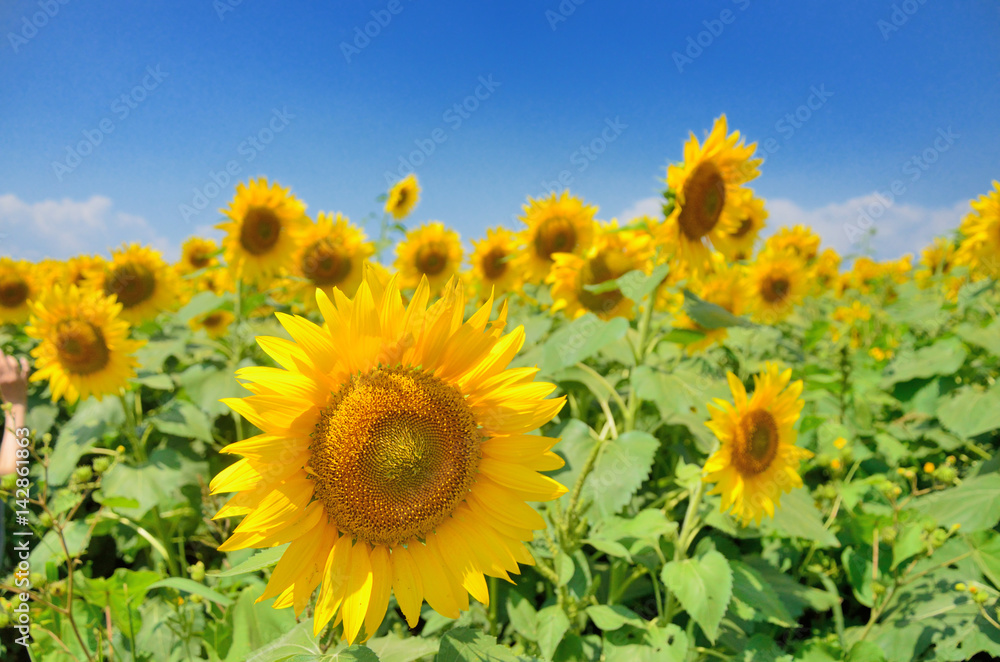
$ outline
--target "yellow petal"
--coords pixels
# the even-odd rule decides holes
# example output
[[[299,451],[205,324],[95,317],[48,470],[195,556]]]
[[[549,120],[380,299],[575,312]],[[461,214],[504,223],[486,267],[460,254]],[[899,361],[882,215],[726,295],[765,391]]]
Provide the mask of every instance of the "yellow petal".
[[[373,585],[373,581],[368,544],[359,540],[353,547],[349,560],[349,576],[342,608],[344,627],[344,637],[349,643],[353,643],[357,638],[367,612]]]
[[[373,581],[370,600],[364,619],[365,642],[371,638],[377,631],[385,617],[392,588],[392,572],[388,548],[382,545],[378,545],[373,548],[370,558],[371,572]],[[390,297],[393,290],[391,288],[386,291]]]
[[[398,604],[411,628],[416,626],[420,617],[420,609],[423,602],[423,595],[422,580],[412,556],[407,548],[401,546],[393,547],[390,557],[390,562],[392,573],[392,588]]]
[[[323,573],[322,586],[316,605],[314,616],[314,635],[317,635],[336,613],[342,603],[349,576],[350,567],[349,563],[352,546],[350,536],[344,535],[339,538],[332,548],[327,558]]]

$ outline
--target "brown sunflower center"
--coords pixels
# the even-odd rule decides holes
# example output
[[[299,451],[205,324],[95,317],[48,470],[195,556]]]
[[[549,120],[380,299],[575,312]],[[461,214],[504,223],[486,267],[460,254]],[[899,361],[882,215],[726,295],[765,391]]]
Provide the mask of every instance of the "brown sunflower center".
[[[545,220],[539,224],[534,236],[534,247],[537,255],[547,260],[551,260],[554,253],[563,252],[573,252],[578,241],[576,229],[571,219],[560,216],[555,216]]]
[[[733,463],[742,475],[756,475],[766,470],[771,464],[778,450],[779,436],[777,425],[772,415],[767,411],[760,409],[755,409],[746,413],[740,420],[733,457]]]
[[[731,233],[731,237],[739,239],[745,237],[749,233],[753,226],[753,221],[749,218],[745,218],[741,220],[740,225],[735,232]]]
[[[208,329],[215,329],[224,325],[226,318],[223,312],[214,312],[202,318],[202,325]]]
[[[101,329],[89,322],[81,320],[69,320],[61,323],[57,328],[55,343],[59,361],[68,372],[78,375],[88,375],[102,370],[108,363],[110,359],[110,353]]]
[[[261,255],[270,251],[279,240],[282,227],[280,219],[272,209],[265,207],[251,207],[244,217],[240,233],[240,243],[244,250],[253,255]]]
[[[398,210],[404,208],[408,200],[409,196],[409,191],[405,188],[401,188],[397,194],[395,203],[394,207]]]
[[[413,537],[425,537],[464,500],[474,480],[481,456],[479,444],[483,438],[473,415],[459,390],[418,369],[377,367],[367,373],[356,375],[333,397],[330,405],[323,410],[312,439],[310,464],[317,498],[321,500],[330,519],[341,531],[373,544],[399,544]]]
[[[190,254],[189,259],[189,264],[196,270],[207,267],[211,261],[211,254],[206,250],[200,249]]]
[[[624,296],[618,288],[597,293],[581,288],[578,297],[582,305],[589,310],[596,313],[608,313],[623,300]],[[598,285],[617,278],[623,274],[616,274],[607,264],[606,257],[602,252],[592,258],[584,269],[583,282],[587,285]]]
[[[128,309],[138,305],[150,298],[155,293],[156,283],[156,278],[153,272],[144,265],[132,263],[120,265],[111,270],[106,279],[104,290],[106,295],[114,295],[124,308]]]
[[[14,278],[0,281],[0,306],[7,308],[17,308],[25,303],[29,295],[29,288],[27,283],[21,278]]]
[[[310,245],[304,252],[301,262],[302,273],[314,284],[319,287],[338,285],[349,275],[352,269],[351,259],[328,239],[322,239]]]
[[[709,160],[698,165],[685,183],[683,189],[685,202],[679,213],[678,221],[682,232],[690,241],[697,241],[711,232],[718,222],[725,203],[725,182],[718,168]]]
[[[500,279],[506,272],[508,267],[507,256],[507,252],[502,248],[497,246],[490,249],[481,259],[481,268],[486,278],[492,280]]]
[[[790,283],[787,277],[783,275],[771,275],[764,279],[761,288],[761,297],[768,303],[778,303],[784,300],[788,295],[790,288]]]
[[[448,252],[445,247],[436,242],[421,245],[416,252],[415,265],[419,272],[428,276],[434,276],[442,272],[448,264]]]

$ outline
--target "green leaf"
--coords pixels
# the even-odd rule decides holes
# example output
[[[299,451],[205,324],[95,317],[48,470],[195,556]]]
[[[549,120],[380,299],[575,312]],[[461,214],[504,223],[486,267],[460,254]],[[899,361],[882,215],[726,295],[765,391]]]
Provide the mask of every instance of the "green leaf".
[[[759,557],[744,557],[742,561],[755,570],[762,578],[777,594],[793,619],[799,619],[807,609],[820,612],[829,611],[838,599],[829,593],[798,583],[786,573],[780,571]]]
[[[216,572],[208,572],[208,576],[221,578],[235,576],[254,572],[271,566],[277,563],[288,546],[288,544],[284,544],[276,547],[263,550],[256,553],[248,559],[234,567],[227,570]]]
[[[50,559],[61,564],[66,560],[66,555],[58,534],[55,530],[49,530],[31,551],[28,562],[31,568],[43,568]],[[90,541],[90,526],[85,520],[71,520],[62,531],[70,555],[76,557],[86,548]]]
[[[102,490],[106,497],[122,497],[135,500],[139,506],[135,508],[114,508],[117,512],[134,519],[140,518],[155,506],[166,509],[187,501],[181,491],[186,485],[198,485],[198,481],[208,474],[207,462],[195,462],[170,449],[159,449],[150,456],[147,463],[134,467],[123,464],[117,464],[103,477]]]
[[[963,537],[972,552],[972,559],[980,570],[996,587],[1000,588],[1000,535],[996,531],[988,530],[974,533]]]
[[[93,448],[106,433],[114,431],[122,425],[125,416],[119,398],[106,397],[100,401],[92,398],[80,403],[71,419],[61,427],[50,458],[49,471],[49,479],[52,485],[60,485],[66,482],[78,464],[81,457]]]
[[[412,662],[427,658],[438,651],[439,641],[435,639],[420,637],[404,636],[391,633],[385,637],[370,639],[366,645],[377,655],[380,662]]]
[[[949,527],[958,524],[964,534],[993,528],[1000,520],[1000,508],[995,507],[1000,501],[1000,474],[993,473],[968,479],[959,486],[914,499],[913,507],[922,513],[934,519],[940,526]]]
[[[685,311],[692,320],[703,328],[710,330],[739,326],[754,326],[748,320],[734,315],[721,306],[703,300],[689,290],[684,288],[685,306]]]
[[[212,443],[213,439],[211,422],[205,413],[192,403],[184,400],[174,399],[165,407],[148,419],[151,424],[162,433],[188,439],[196,439]]]
[[[519,657],[515,655],[507,648],[496,643],[495,638],[486,635],[467,627],[452,629],[442,637],[436,662],[527,662],[528,658]]]
[[[606,321],[600,319],[591,313],[587,313],[559,329],[550,336],[543,347],[541,366],[541,371],[546,374],[551,374],[561,369],[575,364],[593,355],[605,346],[623,337],[630,326],[628,321],[621,317]]]
[[[170,376],[160,373],[154,373],[146,371],[142,371],[137,376],[132,379],[133,383],[139,384],[155,390],[173,391],[174,387],[174,383]]]
[[[623,295],[634,302],[639,302],[645,297],[654,292],[670,271],[669,263],[660,263],[648,275],[640,270],[633,270],[616,279],[618,287]]]
[[[234,371],[210,365],[195,364],[177,376],[178,385],[192,402],[211,418],[229,413],[230,409],[219,400],[224,398],[248,396],[250,392],[240,385],[235,376]],[[239,365],[243,367],[250,364],[245,361]]]
[[[881,649],[875,644],[865,641],[859,641],[850,650],[846,658],[846,662],[885,662],[885,656]]]
[[[231,599],[200,583],[188,578],[178,577],[168,577],[168,578],[158,581],[149,586],[149,589],[158,588],[172,588],[176,590],[198,595],[219,605],[225,607],[233,604]]]
[[[537,611],[530,601],[517,591],[511,590],[507,599],[507,611],[510,622],[516,632],[530,641],[538,641],[538,622]]]
[[[967,439],[1000,428],[1000,382],[984,392],[971,388],[962,389],[944,400],[937,410],[937,417],[944,426],[959,436]]]
[[[571,623],[565,613],[559,605],[551,605],[538,611],[538,637],[537,642],[544,658],[550,659],[569,628]]]
[[[650,434],[634,430],[621,435],[615,440],[605,441],[591,473],[587,478],[582,493],[583,498],[592,503],[592,509],[604,519],[616,514],[626,505],[648,476],[660,442]]]
[[[775,514],[773,521],[763,520],[761,527],[761,531],[768,531],[775,530],[787,536],[801,538],[815,542],[820,547],[839,547],[840,544],[835,535],[825,528],[822,516],[815,506],[811,494],[804,488],[797,488],[786,494],[781,495],[780,505],[776,507]]]
[[[928,378],[938,375],[950,375],[958,371],[964,363],[968,353],[965,347],[958,338],[949,337],[919,349],[902,351],[887,368],[887,373],[882,382],[885,387],[918,378]]]
[[[743,607],[751,613],[754,620],[761,620],[788,627],[795,627],[795,621],[770,584],[752,567],[739,561],[731,560],[730,564],[733,575],[733,604],[742,603]]]
[[[232,618],[232,646],[225,657],[226,662],[243,662],[251,659],[255,662],[272,662],[294,654],[321,653],[320,649],[312,635],[312,624],[310,620],[297,625],[293,609],[276,610],[272,607],[273,599],[260,603],[255,602],[264,591],[264,585],[250,587],[241,592],[233,608],[227,611],[227,618]]]
[[[663,337],[663,341],[675,343],[684,346],[704,339],[706,334],[698,330],[679,328],[673,328]]]
[[[958,336],[968,343],[976,345],[985,349],[994,356],[1000,357],[1000,321],[995,320],[988,327],[979,327],[969,323],[963,323],[957,326],[955,330]]]
[[[593,605],[586,608],[587,614],[597,627],[604,631],[616,630],[627,624],[637,627],[645,627],[646,622],[633,611],[622,605]]]
[[[716,441],[714,436],[704,423],[709,419],[707,404],[717,397],[726,398],[731,397],[725,380],[704,375],[689,369],[680,369],[667,373],[645,365],[636,368],[632,373],[631,381],[632,387],[640,398],[655,403],[665,424],[686,426],[697,441],[701,450],[708,452]]]
[[[718,636],[719,626],[732,597],[733,579],[729,563],[723,555],[716,551],[710,551],[701,558],[667,562],[660,574],[664,583],[676,596],[683,607],[700,626],[708,638],[714,643]]]
[[[604,642],[604,662],[684,662],[688,652],[688,638],[684,631],[674,623],[662,628],[650,624],[648,628],[638,628],[627,626],[605,633]]]

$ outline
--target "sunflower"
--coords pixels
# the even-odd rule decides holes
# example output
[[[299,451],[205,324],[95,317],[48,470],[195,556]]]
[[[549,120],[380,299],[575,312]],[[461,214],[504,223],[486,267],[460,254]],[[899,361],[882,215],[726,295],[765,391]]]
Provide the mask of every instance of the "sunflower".
[[[26,329],[28,335],[42,342],[30,352],[36,359],[36,369],[30,381],[48,380],[53,403],[63,397],[70,405],[83,398],[117,394],[135,374],[137,360],[131,354],[146,343],[128,339],[130,325],[121,318],[122,304],[98,291],[69,286],[56,285],[45,292],[32,305],[32,318]]]
[[[459,236],[454,230],[448,229],[440,222],[430,222],[414,230],[408,231],[404,240],[397,245],[395,266],[400,275],[399,286],[404,289],[416,288],[423,276],[428,279],[432,292],[436,292],[457,273],[461,266],[463,252]]]
[[[423,600],[449,619],[468,607],[468,594],[487,605],[490,598],[483,575],[507,579],[533,559],[522,544],[546,523],[525,501],[551,500],[566,492],[561,484],[537,472],[558,468],[564,463],[550,451],[557,439],[528,434],[551,419],[562,407],[565,399],[545,399],[556,386],[532,381],[536,368],[505,369],[525,341],[522,326],[505,335],[506,306],[491,323],[492,298],[463,324],[464,297],[459,283],[450,281],[441,298],[428,308],[431,287],[423,277],[406,307],[396,282],[382,268],[370,265],[353,300],[336,290],[334,301],[319,289],[315,295],[326,324],[318,326],[301,317],[277,314],[292,339],[258,338],[259,345],[283,368],[249,367],[236,373],[254,395],[225,401],[264,432],[222,450],[244,456],[213,479],[212,492],[238,491],[215,517],[246,515],[220,551],[289,543],[260,600],[276,597],[275,608],[291,606],[300,614],[319,585],[313,628],[318,633],[338,612],[347,641],[367,640],[376,632],[385,615],[391,592],[411,627],[417,624]]]
[[[934,276],[947,275],[955,264],[956,245],[950,238],[937,237],[930,246],[925,247],[921,254],[920,264],[922,268],[915,273],[915,279],[922,287],[926,287]]]
[[[514,233],[503,227],[488,229],[486,238],[473,241],[474,251],[470,257],[472,281],[476,284],[479,296],[484,300],[492,292],[500,294],[515,290],[520,279],[517,271],[511,262],[518,250],[517,239]]]
[[[219,249],[218,245],[214,240],[198,237],[192,237],[185,241],[181,248],[181,259],[175,266],[176,271],[182,276],[218,266],[219,262],[218,257]]]
[[[523,251],[514,261],[515,268],[526,282],[541,284],[548,275],[556,253],[572,253],[581,256],[590,248],[594,232],[594,217],[598,207],[589,205],[565,191],[560,195],[553,193],[548,198],[530,199],[524,206],[524,215],[520,218],[528,227],[518,234]]]
[[[737,210],[734,212],[739,220],[739,225],[715,236],[714,243],[727,259],[731,261],[741,261],[750,258],[754,252],[754,246],[760,233],[764,228],[769,214],[766,209],[764,200],[753,195],[752,190],[743,188],[735,191]]]
[[[840,273],[839,269],[842,259],[838,252],[832,248],[826,248],[818,256],[812,268],[813,280],[814,284],[812,289],[817,294],[830,287],[836,284]]]
[[[0,323],[20,324],[26,322],[30,314],[30,302],[37,294],[37,288],[32,273],[32,264],[22,260],[16,261],[4,256],[0,261]]]
[[[316,223],[309,226],[301,237],[300,247],[290,271],[299,280],[289,281],[288,294],[307,310],[315,310],[315,289],[322,289],[328,296],[333,297],[333,288],[337,288],[349,296],[353,296],[362,280],[363,265],[375,252],[374,244],[368,241],[364,232],[340,213],[333,214],[319,212]]]
[[[220,338],[226,334],[230,325],[235,319],[234,313],[225,310],[215,310],[192,318],[189,322],[190,328],[194,331],[203,330],[212,338]]]
[[[692,284],[692,289],[702,300],[719,306],[735,316],[744,314],[749,297],[748,283],[742,268],[738,265],[728,267],[723,264],[718,266],[711,274],[704,276],[699,284]],[[704,338],[685,345],[685,352],[692,354],[705,349],[717,343],[721,344],[729,335],[726,327],[712,329],[704,328],[687,315],[685,311],[678,311],[672,324],[675,328],[694,330],[704,334]]]
[[[52,270],[51,284],[74,285],[85,288],[90,283],[100,282],[107,263],[102,257],[94,255],[79,255],[68,260]]]
[[[98,285],[105,295],[116,297],[123,307],[121,317],[131,324],[137,324],[156,317],[160,312],[171,309],[177,302],[179,283],[175,272],[167,266],[158,252],[134,243],[112,251],[112,258],[99,278]]]
[[[589,289],[615,280],[634,270],[649,272],[651,267],[652,246],[648,235],[630,230],[619,230],[615,221],[599,227],[593,246],[582,256],[571,253],[555,253],[553,266],[545,282],[551,283],[552,311],[563,310],[567,317],[573,319],[591,311],[603,320],[618,317],[631,318],[634,312],[634,302],[623,294],[617,287],[596,292]]]
[[[750,266],[748,275],[750,298],[750,307],[756,320],[763,323],[770,324],[783,320],[804,297],[809,288],[809,271],[801,261],[789,254],[765,254],[759,256],[754,264]]]
[[[796,225],[792,227],[783,227],[774,235],[768,238],[764,247],[764,252],[771,253],[779,253],[788,252],[794,255],[807,264],[811,264],[816,259],[821,241],[820,237],[809,228],[802,225]]]
[[[228,233],[223,241],[226,260],[235,279],[242,279],[259,287],[266,286],[271,278],[287,267],[290,258],[297,250],[299,237],[308,224],[304,203],[276,183],[268,184],[266,177],[254,180],[250,180],[249,185],[238,183],[236,196],[227,209],[219,210],[232,219],[215,227]]]
[[[421,190],[415,174],[411,174],[395,184],[390,191],[385,206],[385,212],[390,214],[399,221],[409,215],[418,202]]]
[[[993,181],[994,190],[970,203],[973,211],[963,219],[960,230],[964,237],[956,256],[958,263],[968,266],[974,279],[990,276],[994,278],[1000,277],[1000,181]]]
[[[673,208],[660,229],[659,242],[676,247],[678,258],[698,271],[707,268],[709,263],[709,250],[705,239],[720,250],[729,250],[733,242],[727,238],[739,233],[746,215],[742,204],[745,194],[741,193],[741,186],[759,175],[758,167],[762,159],[752,159],[757,144],[744,145],[738,131],[728,135],[726,116],[721,115],[703,144],[692,134],[684,149],[684,162],[679,165],[669,165],[667,173],[668,192],[675,196]]]
[[[755,389],[749,400],[743,384],[732,372],[727,375],[735,404],[719,399],[709,406],[711,421],[705,423],[720,440],[720,448],[705,462],[703,481],[717,484],[708,494],[721,494],[721,511],[729,511],[745,525],[753,520],[759,523],[765,513],[772,518],[781,494],[802,485],[798,470],[800,460],[810,458],[813,453],[795,446],[797,434],[794,428],[804,404],[801,397],[803,381],[790,382],[791,369],[781,372],[777,365],[768,362],[763,373],[754,377]]]

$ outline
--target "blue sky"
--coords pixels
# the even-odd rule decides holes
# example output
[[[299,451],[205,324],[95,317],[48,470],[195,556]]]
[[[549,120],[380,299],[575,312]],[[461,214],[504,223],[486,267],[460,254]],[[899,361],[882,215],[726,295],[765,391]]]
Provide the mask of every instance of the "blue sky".
[[[844,227],[880,207],[871,249],[891,258],[956,225],[971,198],[985,192],[1000,173],[1000,5],[991,1],[931,0],[785,3],[780,9],[760,0],[716,0],[694,3],[553,0],[533,2],[385,0],[332,3],[181,0],[152,7],[143,2],[98,5],[77,0],[6,1],[0,14],[0,252],[32,258],[101,251],[128,239],[152,243],[174,256],[182,239],[217,222],[233,186],[214,187],[230,164],[239,179],[265,174],[292,188],[314,211],[339,209],[358,222],[380,208],[375,201],[402,160],[414,163],[425,193],[411,221],[442,220],[471,240],[498,223],[510,224],[525,200],[563,179],[574,193],[599,206],[603,220],[653,208],[666,163],[679,160],[689,131],[702,135],[721,113],[764,152],[763,175],[752,184],[769,202],[773,226],[805,221],[842,250],[856,249]]]

